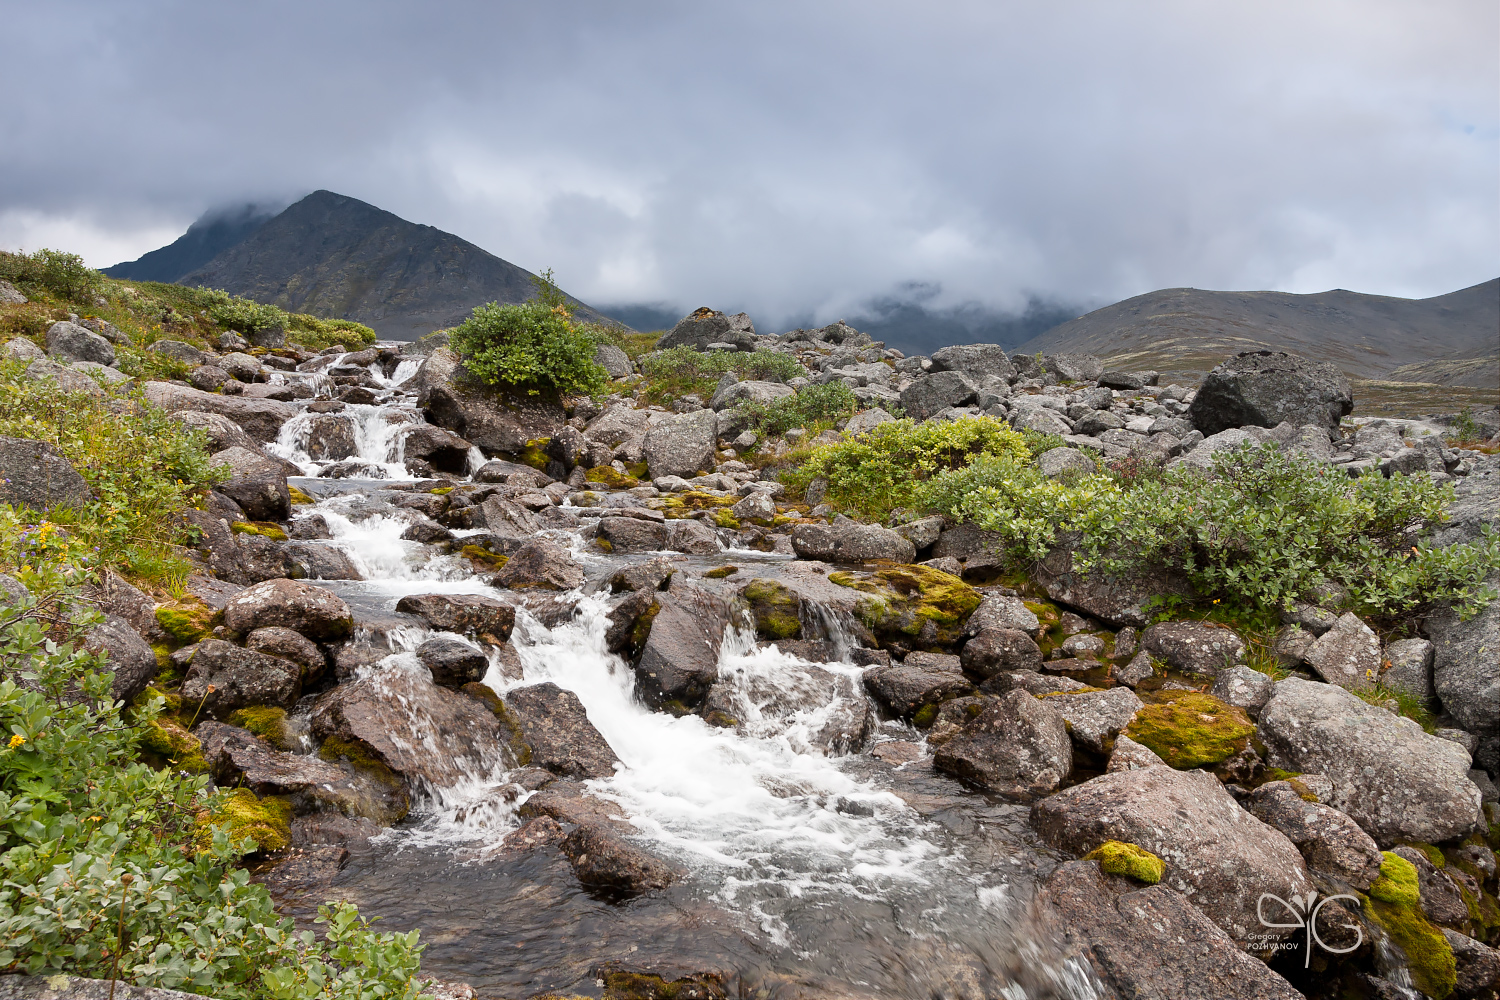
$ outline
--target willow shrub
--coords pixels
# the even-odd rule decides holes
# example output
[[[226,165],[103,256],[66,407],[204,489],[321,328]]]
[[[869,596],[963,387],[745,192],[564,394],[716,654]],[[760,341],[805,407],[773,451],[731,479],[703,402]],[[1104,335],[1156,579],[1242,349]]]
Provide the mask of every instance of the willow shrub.
[[[716,390],[720,379],[728,373],[740,379],[786,383],[793,378],[808,376],[808,372],[792,354],[769,350],[701,352],[688,345],[645,354],[638,360],[644,379],[642,388],[646,399],[653,403],[669,403],[677,398],[691,393],[700,395],[706,402]]]
[[[1371,614],[1394,614],[1431,604],[1455,604],[1468,615],[1494,596],[1482,583],[1488,571],[1500,566],[1500,540],[1491,534],[1473,543],[1437,549],[1420,543],[1421,533],[1445,520],[1453,489],[1424,477],[1365,475],[1352,480],[1344,472],[1270,445],[1220,453],[1209,476],[1185,466],[1125,486],[1119,478],[1100,474],[1050,481],[1034,466],[1012,456],[980,457],[965,467],[937,475],[917,492],[914,502],[998,533],[1018,562],[1039,560],[1064,532],[1079,535],[1075,566],[1115,573],[1153,563],[1179,570],[1203,593],[1222,595],[1245,607],[1276,608],[1330,583],[1345,588],[1354,607]]]
[[[137,748],[160,707],[160,698],[128,715],[109,696],[112,679],[101,656],[76,647],[78,635],[98,618],[94,613],[71,615],[72,593],[39,603],[28,597],[0,608],[0,730],[7,734],[0,755],[0,972],[109,978],[116,972],[126,984],[166,987],[230,1000],[415,998],[419,991],[417,934],[375,934],[348,904],[319,909],[325,936],[300,933],[276,914],[268,892],[235,863],[256,845],[249,838],[234,844],[216,818],[226,793],[208,791],[207,778],[154,770],[136,760]]]
[[[963,468],[986,456],[1015,466],[1031,460],[1024,438],[1001,420],[985,417],[967,417],[956,420],[915,422],[907,418],[884,423],[861,435],[815,449],[801,467],[783,474],[783,479],[794,488],[805,489],[814,478],[828,481],[824,499],[833,506],[884,519],[897,509],[917,504],[920,486],[932,477]]]
[[[602,390],[608,375],[594,357],[599,342],[596,332],[575,326],[565,306],[550,306],[539,299],[512,305],[488,304],[477,307],[471,316],[451,331],[449,346],[464,357],[467,370],[485,384],[520,388],[533,395],[550,388],[564,394],[593,394]]]

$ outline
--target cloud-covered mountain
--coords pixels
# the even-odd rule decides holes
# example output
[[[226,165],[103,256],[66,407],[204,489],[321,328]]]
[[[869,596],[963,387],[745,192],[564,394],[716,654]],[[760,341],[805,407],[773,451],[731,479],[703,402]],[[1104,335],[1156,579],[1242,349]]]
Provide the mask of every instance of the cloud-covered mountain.
[[[241,243],[277,214],[281,208],[247,203],[229,208],[212,210],[192,224],[184,235],[169,245],[147,253],[135,261],[125,262],[103,269],[103,273],[115,278],[148,281],[175,282],[185,275],[206,265],[219,254]]]

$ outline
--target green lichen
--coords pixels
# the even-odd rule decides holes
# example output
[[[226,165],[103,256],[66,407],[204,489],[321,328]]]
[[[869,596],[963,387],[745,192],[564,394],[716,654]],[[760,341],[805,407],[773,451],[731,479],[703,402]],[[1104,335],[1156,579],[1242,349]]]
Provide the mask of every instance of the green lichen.
[[[640,480],[632,476],[622,473],[610,466],[602,465],[587,470],[585,474],[586,481],[608,487],[612,489],[629,489],[640,485]]]
[[[155,612],[156,620],[167,633],[184,645],[197,642],[211,634],[212,624],[217,614],[215,610],[196,598],[189,597],[168,605],[160,605]]]
[[[963,624],[981,601],[980,593],[956,576],[922,565],[894,565],[871,571],[839,571],[829,575],[829,581],[868,595],[859,603],[858,614],[876,635],[891,638],[923,637],[925,641],[940,645],[951,644],[959,639]]]
[[[1441,869],[1446,867],[1447,861],[1441,849],[1429,843],[1407,840],[1400,840],[1398,844],[1414,849],[1422,853],[1435,868]]]
[[[760,638],[773,641],[801,637],[802,625],[799,616],[800,600],[795,593],[779,582],[763,578],[750,581],[740,593],[748,604]]]
[[[1418,876],[1414,865],[1392,852],[1383,852],[1381,875],[1369,889],[1369,915],[1403,952],[1415,987],[1436,1000],[1443,1000],[1452,993],[1456,985],[1456,965],[1452,950],[1440,929],[1431,924],[1421,910]]]
[[[626,463],[626,470],[629,475],[639,480],[643,481],[648,478],[649,472],[648,463],[643,461],[634,463]]]
[[[294,486],[289,485],[288,490],[291,504],[296,505],[313,505],[317,501],[311,496]]]
[[[739,571],[738,567],[731,565],[726,565],[704,572],[703,577],[711,579],[723,579],[735,574]]]
[[[1244,750],[1256,728],[1243,710],[1229,705],[1210,695],[1197,692],[1172,692],[1172,699],[1147,705],[1140,710],[1125,731],[1131,739],[1151,749],[1167,763],[1178,769],[1189,769],[1221,762]]]
[[[287,541],[287,535],[279,526],[271,522],[256,522],[234,521],[230,526],[232,532],[239,534],[248,534],[262,536],[278,541]]]
[[[1148,885],[1157,885],[1165,874],[1165,862],[1158,856],[1134,844],[1111,840],[1099,846],[1085,856],[1085,860],[1096,860],[1104,874],[1128,877]]]
[[[454,487],[450,486],[445,487],[439,487],[431,489],[427,492],[434,495],[445,496],[449,494],[453,491]]]
[[[594,540],[594,544],[601,550],[607,553],[612,552],[613,548],[612,543],[605,539],[596,537]]]
[[[273,796],[258,800],[250,789],[238,788],[229,794],[218,811],[201,815],[199,821],[198,844],[203,848],[212,841],[212,827],[227,825],[231,841],[237,842],[247,837],[255,841],[257,851],[266,852],[281,850],[289,845],[291,837],[290,829],[291,809],[289,803]]]
[[[700,511],[731,507],[742,499],[736,495],[722,496],[702,490],[688,490],[651,501],[651,506],[662,511],[667,518],[675,519],[689,517]]]
[[[239,709],[229,716],[228,722],[232,725],[238,726],[260,737],[278,749],[288,752],[294,748],[286,727],[286,712],[283,708],[267,706],[253,706]]]

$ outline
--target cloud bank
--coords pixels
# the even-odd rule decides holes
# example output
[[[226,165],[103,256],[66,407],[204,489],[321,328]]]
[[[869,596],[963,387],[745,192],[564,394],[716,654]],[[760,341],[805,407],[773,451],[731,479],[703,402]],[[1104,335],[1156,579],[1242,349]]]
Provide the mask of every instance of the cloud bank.
[[[366,2],[221,4],[80,2],[8,6],[0,69],[12,99],[0,105],[0,247],[66,245],[101,267],[168,243],[209,207],[243,201],[283,202],[324,187],[457,234],[532,271],[551,266],[565,286],[588,301],[748,309],[762,328],[836,319],[921,288],[924,308],[1022,312],[1036,301],[1099,304],[1166,286],[1316,291],[1337,287],[1405,296],[1434,295],[1496,276],[1500,263],[1500,9],[1490,2],[1143,3],[756,3],[405,4]]]

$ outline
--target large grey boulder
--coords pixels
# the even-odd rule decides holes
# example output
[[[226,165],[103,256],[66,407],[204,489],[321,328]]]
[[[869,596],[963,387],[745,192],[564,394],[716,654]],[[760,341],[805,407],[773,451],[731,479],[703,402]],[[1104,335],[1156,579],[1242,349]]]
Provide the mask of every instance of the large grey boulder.
[[[1359,891],[1365,891],[1380,875],[1381,855],[1376,844],[1348,815],[1320,802],[1307,801],[1293,785],[1286,781],[1273,781],[1258,787],[1245,802],[1246,808],[1260,820],[1283,833],[1296,845],[1312,872],[1334,879]]]
[[[80,507],[94,499],[86,481],[51,443],[29,439],[0,436],[0,502],[45,511],[57,507]]]
[[[1210,693],[1225,703],[1245,710],[1252,719],[1256,717],[1275,691],[1275,683],[1269,675],[1243,665],[1238,665],[1218,670]]]
[[[429,424],[414,424],[402,432],[400,444],[403,460],[409,472],[415,475],[429,475],[439,472],[461,475],[467,471],[470,443],[450,430]]]
[[[1037,896],[1036,910],[1042,928],[1056,941],[1064,959],[1083,963],[1107,992],[1080,992],[1071,995],[1129,998],[1136,1000],[1302,1000],[1303,995],[1264,963],[1240,950],[1236,941],[1206,917],[1184,894],[1166,885],[1144,887],[1124,877],[1102,874],[1096,861],[1081,860],[1064,863],[1048,879]]]
[[[356,424],[353,418],[345,414],[328,413],[324,414],[314,414],[308,417],[306,442],[303,448],[313,461],[339,461],[354,456],[357,451]]]
[[[223,415],[204,411],[182,410],[172,414],[172,419],[187,428],[203,431],[208,439],[208,447],[211,454],[235,447],[258,451],[257,442],[236,423]]]
[[[675,578],[669,591],[654,594],[652,604],[657,609],[650,620],[648,633],[634,666],[638,692],[652,708],[694,708],[701,702],[718,677],[718,658],[725,630],[730,620],[731,605],[721,597],[702,588],[678,583]]]
[[[1035,639],[1040,636],[1040,624],[1038,619],[1021,598],[1002,594],[987,593],[968,618],[965,627],[965,634],[973,636],[988,628],[1016,629]]]
[[[53,324],[47,331],[46,338],[48,356],[67,362],[93,362],[107,366],[114,365],[116,358],[114,348],[106,339],[78,324],[68,321],[61,321]]]
[[[609,378],[614,379],[624,378],[632,373],[633,366],[627,353],[620,348],[610,344],[601,344],[596,347],[595,354],[595,360],[605,371]]]
[[[677,878],[675,869],[627,841],[612,830],[598,824],[586,823],[578,826],[557,845],[572,865],[575,876],[581,884],[614,897],[629,897],[640,893],[664,889]]]
[[[620,553],[652,552],[664,549],[667,545],[669,534],[667,526],[664,522],[627,516],[600,517],[597,538],[600,543],[607,544],[611,552]]]
[[[897,531],[876,525],[865,525],[851,522],[830,525],[808,524],[797,525],[792,532],[792,546],[800,558],[837,562],[860,562],[877,559],[886,559],[901,563],[910,563],[915,559],[916,549],[912,542]]]
[[[226,482],[218,484],[215,488],[235,501],[253,521],[283,521],[290,515],[291,503],[286,471],[280,460],[272,458],[257,450],[236,446],[212,455],[210,461],[215,465],[225,465],[231,470],[231,478]]]
[[[908,416],[920,421],[930,418],[947,407],[967,405],[975,399],[979,387],[967,374],[955,371],[939,371],[914,380],[911,385],[901,392],[901,404]]]
[[[999,344],[970,344],[948,346],[933,352],[931,359],[931,372],[955,371],[964,372],[977,381],[981,381],[987,376],[1009,379],[1015,377],[1016,369]]]
[[[1043,658],[1039,647],[1030,634],[1019,629],[999,626],[990,626],[981,629],[962,647],[961,662],[964,670],[977,677],[988,678],[1002,672],[1027,671],[1040,671],[1043,664]]]
[[[713,410],[704,409],[663,418],[646,433],[643,444],[643,456],[648,466],[650,478],[674,475],[688,478],[713,467],[717,422]]]
[[[465,684],[482,681],[488,671],[489,661],[483,650],[464,640],[452,635],[438,635],[423,642],[416,650],[417,657],[430,672],[434,683],[447,688],[462,688]]]
[[[1392,642],[1386,647],[1384,664],[1386,668],[1380,679],[1381,683],[1394,689],[1403,691],[1418,699],[1423,704],[1429,704],[1435,697],[1433,678],[1433,667],[1435,656],[1435,645],[1427,639],[1405,639]]]
[[[533,396],[523,391],[483,385],[469,376],[458,355],[446,346],[431,352],[416,374],[401,387],[417,393],[417,404],[427,411],[429,422],[449,430],[481,449],[486,454],[521,454],[532,441],[551,438],[566,422],[566,412],[555,394],[543,392]]]
[[[656,345],[659,351],[684,346],[704,352],[711,343],[732,343],[739,351],[754,351],[755,345],[753,334],[742,327],[737,328],[723,312],[705,307],[701,307],[678,322],[673,329],[661,338]]]
[[[528,765],[543,768],[561,776],[578,780],[613,777],[618,758],[607,742],[588,718],[587,712],[577,695],[550,682],[510,689],[503,697],[519,729],[518,737],[529,751]]]
[[[0,356],[8,360],[19,360],[32,361],[46,358],[46,352],[26,337],[16,336],[0,347]]]
[[[1159,567],[1147,565],[1119,574],[1111,574],[1095,571],[1084,573],[1074,569],[1074,552],[1082,539],[1077,533],[1060,532],[1053,547],[1033,570],[1033,580],[1044,589],[1052,600],[1066,604],[1116,625],[1142,628],[1150,624],[1153,615],[1146,606],[1154,599],[1171,596],[1188,597],[1193,592],[1187,581],[1174,573]],[[942,547],[941,539],[933,554]]]
[[[1444,609],[1426,620],[1425,629],[1433,644],[1433,687],[1445,710],[1466,729],[1482,736],[1500,736],[1500,601],[1492,601],[1484,610],[1468,621],[1462,621],[1455,609]],[[1498,582],[1492,578],[1489,582],[1493,586]]]
[[[1199,621],[1173,621],[1156,623],[1146,628],[1141,637],[1141,648],[1170,667],[1187,673],[1212,677],[1221,670],[1241,663],[1246,645],[1235,632],[1225,626]]]
[[[569,590],[582,586],[585,578],[583,569],[573,558],[569,551],[548,538],[534,538],[509,557],[506,563],[491,581],[493,585],[512,589],[535,588],[551,590]]]
[[[270,626],[254,630],[245,637],[245,648],[295,662],[302,670],[303,683],[315,682],[327,669],[328,659],[318,645],[299,633],[284,627]]]
[[[83,645],[91,651],[107,655],[108,667],[113,673],[111,695],[115,700],[128,702],[145,689],[157,672],[158,666],[154,652],[129,621],[118,615],[106,614],[103,622],[90,629],[83,638]]]
[[[1353,690],[1370,690],[1375,684],[1381,671],[1381,654],[1379,638],[1359,617],[1349,611],[1338,618],[1334,626],[1314,641],[1304,655],[1304,661],[1326,681]]]
[[[1034,431],[1038,433],[1062,436],[1071,434],[1073,430],[1059,413],[1049,408],[1037,406],[1014,407],[1010,417],[1011,426],[1018,431]]]
[[[1027,802],[1055,791],[1072,770],[1072,745],[1063,715],[1048,699],[1040,699],[1019,688],[988,702],[974,719],[936,751],[933,767],[992,793],[1016,801]]]
[[[1119,735],[1129,724],[1144,703],[1129,687],[1120,686],[1100,691],[1092,691],[1058,695],[1048,699],[1064,718],[1074,743],[1081,748],[1098,755],[1110,755]]]
[[[183,341],[167,339],[156,341],[147,348],[148,351],[179,361],[190,366],[195,367],[205,364],[207,357],[202,351]]]
[[[612,450],[633,445],[636,453],[633,459],[627,456],[626,460],[639,461],[639,453],[650,425],[650,411],[636,409],[628,403],[618,403],[608,408],[587,426],[584,435],[588,440],[601,444]]]
[[[1249,424],[1270,428],[1286,421],[1298,426],[1309,424],[1335,429],[1352,408],[1352,389],[1346,376],[1330,363],[1312,361],[1286,353],[1262,350],[1240,353],[1219,364],[1205,379],[1189,408],[1188,417],[1205,436]]]
[[[229,600],[224,609],[225,625],[235,632],[248,633],[256,629],[272,626],[288,628],[314,640],[321,641],[342,638],[352,629],[352,615],[348,606],[343,600],[328,590],[289,579],[276,579],[258,583],[241,591]]]
[[[851,417],[844,428],[844,433],[849,439],[865,433],[884,423],[890,422],[895,419],[886,409],[873,408],[858,412]]]
[[[1034,804],[1031,811],[1031,825],[1050,846],[1082,855],[1111,840],[1134,844],[1164,859],[1167,867],[1161,883],[1186,895],[1200,910],[1242,946],[1253,938],[1280,933],[1262,926],[1257,916],[1258,897],[1267,892],[1288,899],[1312,888],[1302,856],[1286,836],[1259,821],[1241,808],[1212,773],[1148,766],[1142,769],[1113,771],[1071,787]]]
[[[1075,475],[1091,474],[1097,471],[1097,464],[1094,459],[1078,449],[1069,447],[1059,447],[1048,450],[1038,457],[1038,466],[1044,476],[1051,478],[1070,474]],[[1089,433],[1080,429],[1077,433]]]
[[[710,400],[709,408],[715,411],[720,411],[729,407],[747,404],[769,405],[777,400],[794,396],[796,392],[795,388],[779,383],[766,381],[748,380],[725,384],[718,388]]]
[[[267,443],[275,441],[282,425],[300,412],[290,404],[273,400],[224,395],[199,390],[166,382],[147,382],[142,389],[147,401],[170,413],[187,410],[215,413],[231,419],[258,442]]]
[[[1288,770],[1326,775],[1334,787],[1326,803],[1350,816],[1381,845],[1400,840],[1438,842],[1466,834],[1480,824],[1481,793],[1466,774],[1472,765],[1469,754],[1458,744],[1426,734],[1416,723],[1371,705],[1338,686],[1293,678],[1278,682],[1275,693],[1260,713],[1258,736],[1266,748],[1268,764]]]
[[[510,636],[515,620],[515,606],[488,597],[464,594],[424,594],[403,596],[396,604],[396,611],[419,616],[431,629],[479,636],[490,635],[502,641]]]
[[[871,667],[862,674],[862,683],[871,696],[898,717],[909,718],[918,710],[928,705],[937,704],[953,696],[969,691],[972,686],[959,670],[946,670],[939,666],[897,663]]]
[[[181,688],[183,703],[203,706],[203,711],[222,719],[239,708],[257,706],[292,707],[300,693],[302,671],[299,665],[288,660],[243,648],[218,639],[208,639],[199,643]]]

